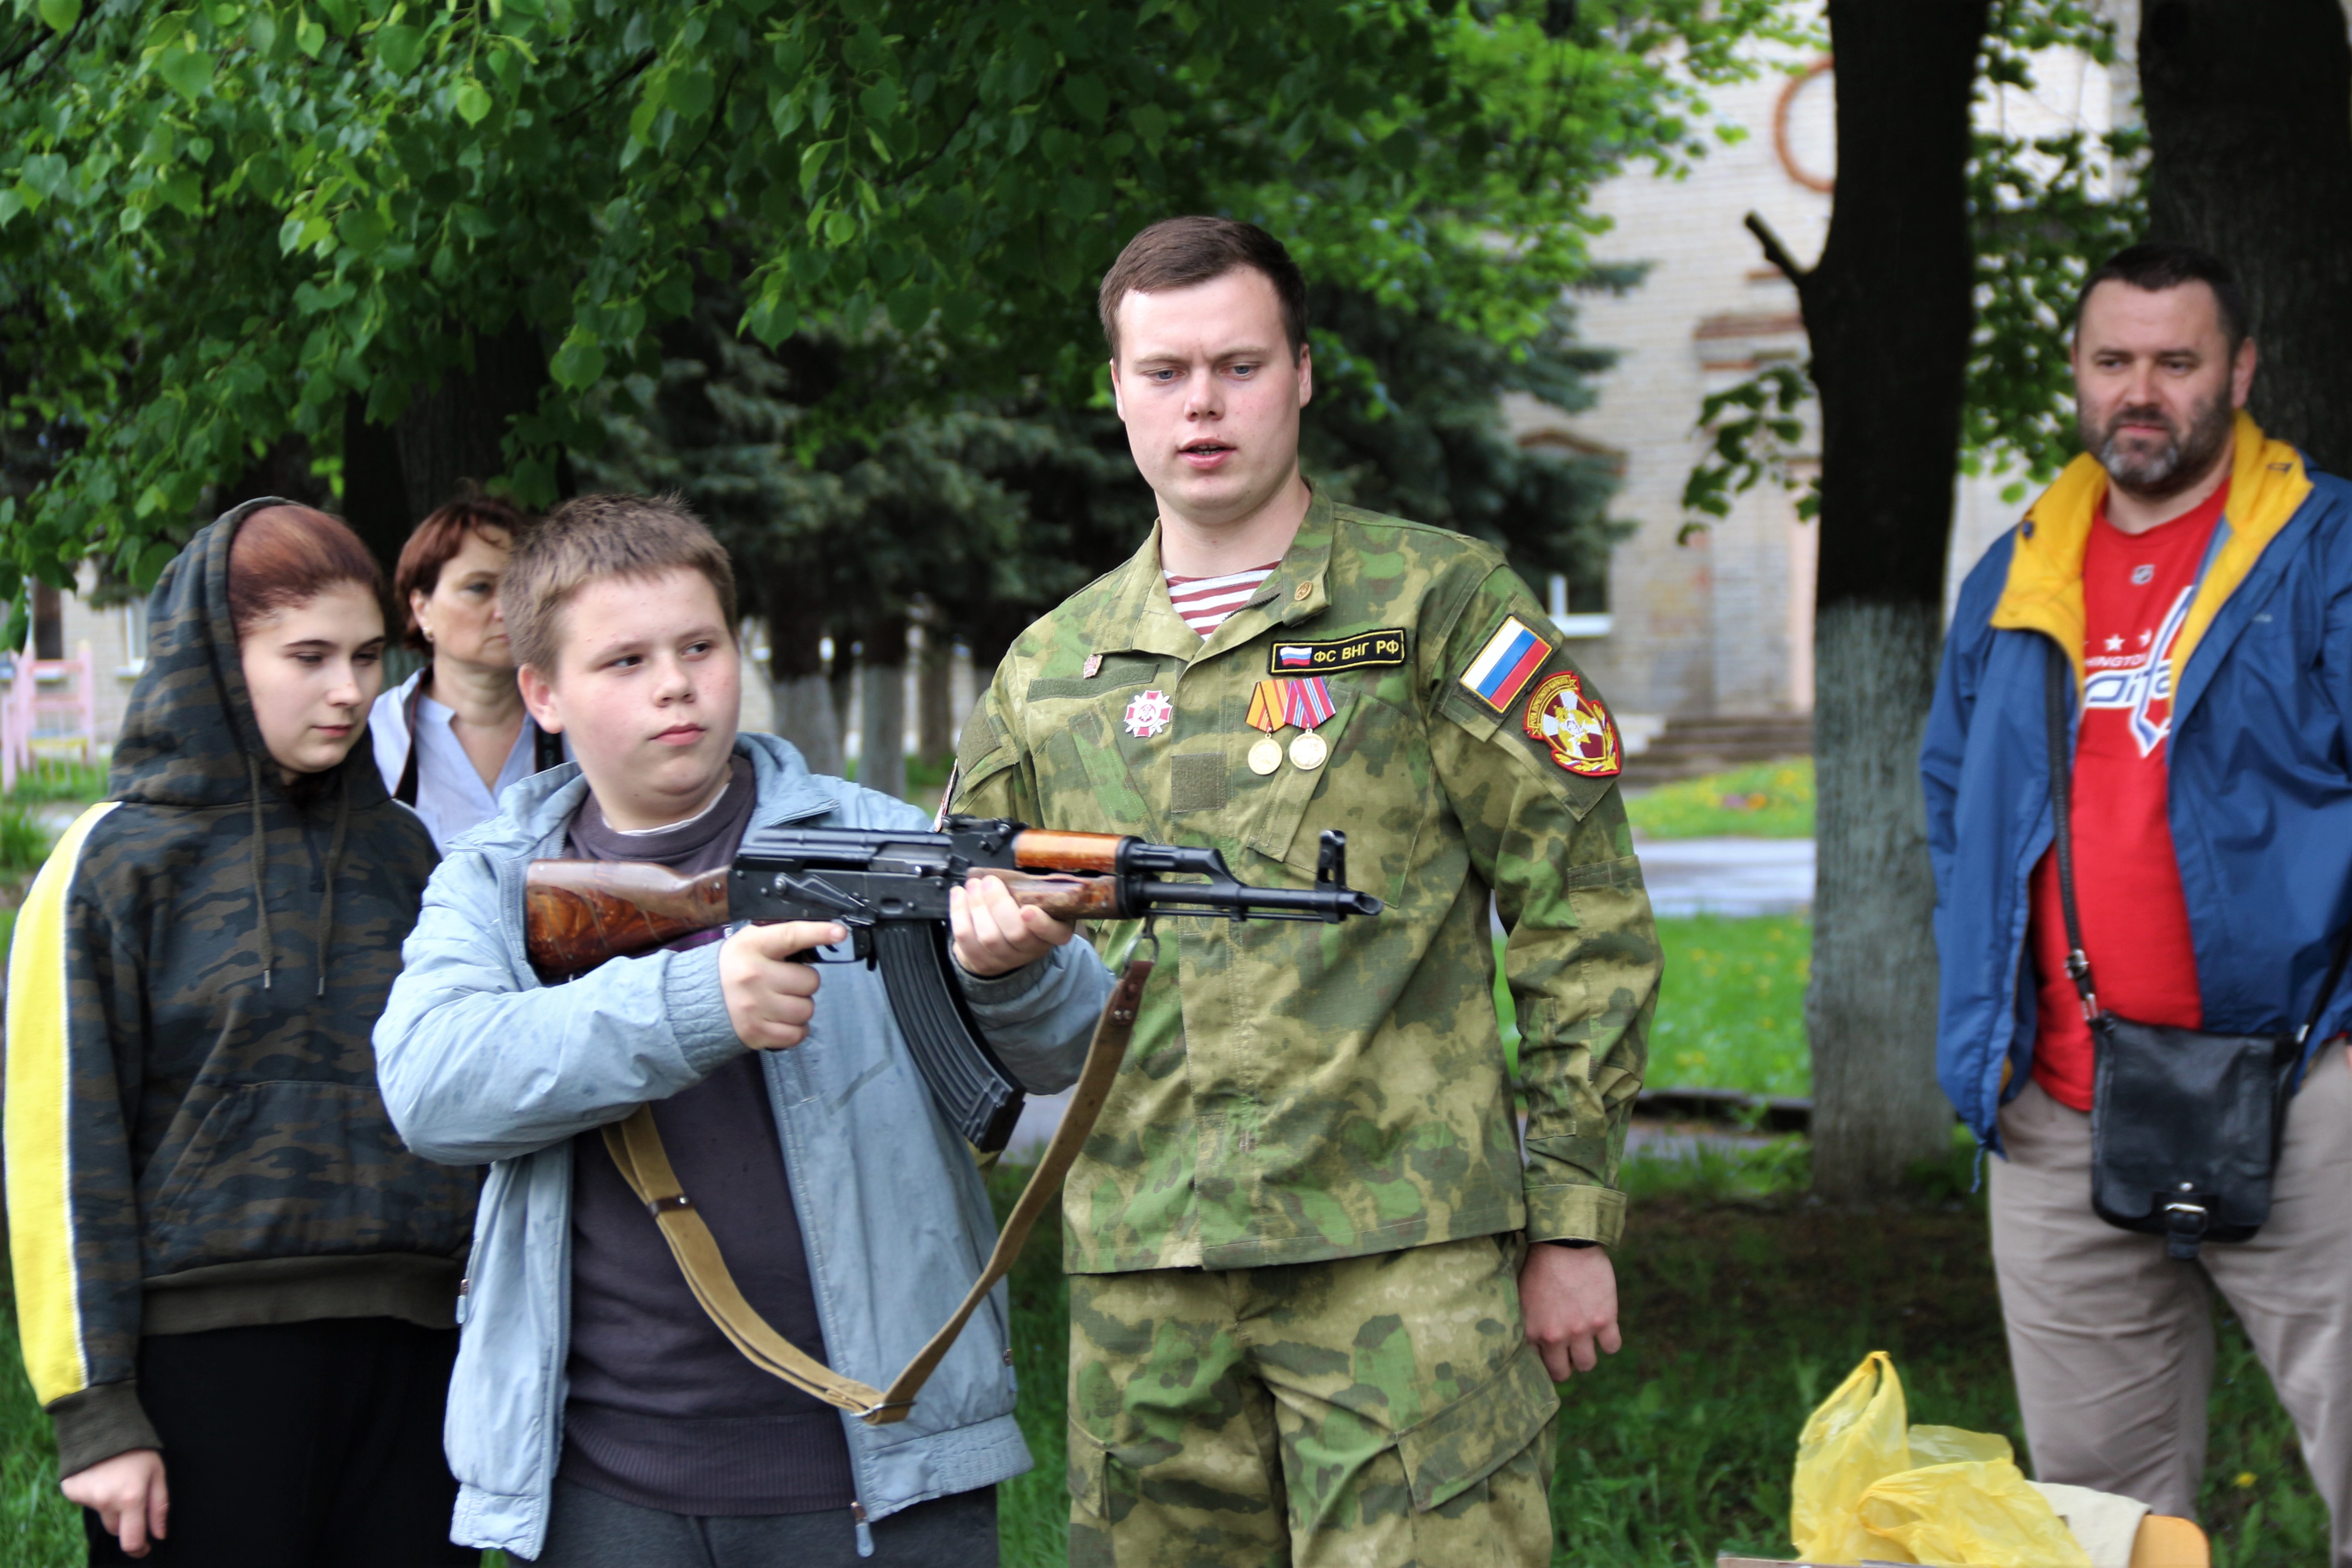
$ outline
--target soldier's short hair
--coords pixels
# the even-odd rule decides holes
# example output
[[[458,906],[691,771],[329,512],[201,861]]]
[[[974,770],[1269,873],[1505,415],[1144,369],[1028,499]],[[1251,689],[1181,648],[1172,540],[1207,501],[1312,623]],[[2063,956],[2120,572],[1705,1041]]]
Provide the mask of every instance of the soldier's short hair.
[[[698,572],[710,583],[730,637],[737,618],[737,595],[730,560],[725,549],[679,497],[607,493],[577,497],[562,504],[519,540],[500,583],[499,600],[514,658],[552,679],[558,668],[562,635],[562,611],[571,601],[593,583],[614,577],[645,582],[678,569]]]
[[[2146,291],[2160,291],[2193,282],[2204,283],[2213,293],[2219,320],[2231,354],[2252,334],[2253,326],[2246,300],[2231,268],[2221,258],[2194,246],[2174,241],[2148,241],[2126,247],[2089,273],[2078,293],[2074,308],[2078,331],[2082,310],[2094,289],[2105,282],[2118,281]]]
[[[1290,352],[1295,361],[1307,345],[1306,288],[1299,269],[1282,243],[1258,226],[1217,216],[1188,216],[1161,220],[1142,230],[1129,241],[1104,278],[1098,294],[1098,315],[1113,359],[1119,353],[1116,310],[1129,292],[1150,292],[1206,283],[1239,268],[1253,268],[1266,277],[1275,289]]]

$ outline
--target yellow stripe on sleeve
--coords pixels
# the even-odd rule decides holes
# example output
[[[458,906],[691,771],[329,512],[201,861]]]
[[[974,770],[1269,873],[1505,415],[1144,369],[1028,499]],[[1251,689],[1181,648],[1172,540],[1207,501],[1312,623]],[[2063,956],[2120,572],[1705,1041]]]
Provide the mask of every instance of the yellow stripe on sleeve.
[[[68,1011],[67,930],[68,900],[82,847],[92,826],[118,803],[94,805],[73,823],[48,857],[18,913],[11,946],[5,1017],[5,1093],[0,1136],[5,1139],[8,1225],[21,1346],[37,1398],[45,1405],[89,1385],[82,1344],[71,1204],[70,1101],[72,1092]]]

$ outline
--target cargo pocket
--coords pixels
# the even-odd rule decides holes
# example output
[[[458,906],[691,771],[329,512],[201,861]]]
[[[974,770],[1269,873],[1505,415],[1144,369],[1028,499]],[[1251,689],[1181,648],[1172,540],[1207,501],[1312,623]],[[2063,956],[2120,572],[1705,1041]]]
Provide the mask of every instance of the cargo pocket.
[[[1532,1443],[1560,1406],[1557,1394],[1533,1346],[1523,1344],[1495,1377],[1396,1437],[1414,1510],[1423,1512],[1437,1509],[1493,1474]]]
[[[1138,1495],[1133,1472],[1115,1458],[1107,1447],[1073,1421],[1067,1423],[1067,1487],[1074,1504],[1105,1524],[1116,1524],[1130,1512]]]

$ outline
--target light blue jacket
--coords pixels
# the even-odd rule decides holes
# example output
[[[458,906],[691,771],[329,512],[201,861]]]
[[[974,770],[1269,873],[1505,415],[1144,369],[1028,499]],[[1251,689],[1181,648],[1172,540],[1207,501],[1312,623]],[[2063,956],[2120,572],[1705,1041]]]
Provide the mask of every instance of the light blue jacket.
[[[446,1454],[461,1487],[451,1538],[534,1558],[544,1541],[567,1390],[572,1137],[686,1089],[741,1050],[720,998],[717,943],[614,962],[567,984],[542,987],[525,957],[521,877],[530,859],[554,856],[587,787],[574,763],[514,784],[498,818],[457,837],[434,875],[374,1042],[383,1098],[404,1141],[420,1155],[452,1163],[494,1163],[479,1206],[446,1426]],[[843,964],[825,968],[807,1040],[761,1058],[802,1226],[828,1363],[877,1387],[887,1383],[947,1319],[982,1267],[995,1227],[981,1174],[914,1068],[877,973]],[[858,1499],[869,1521],[937,1497],[992,1484],[1027,1470],[1031,1461],[1014,1422],[1005,1295],[1002,1286],[940,1366],[905,1422],[875,1427],[844,1415]],[[1043,1093],[1072,1083],[1111,980],[1090,947],[1076,942],[1010,977],[964,983],[976,1015],[1008,1069]],[[759,798],[751,825],[925,827],[916,807],[836,779],[811,774],[792,745],[767,735],[742,735],[736,746],[755,766]]]

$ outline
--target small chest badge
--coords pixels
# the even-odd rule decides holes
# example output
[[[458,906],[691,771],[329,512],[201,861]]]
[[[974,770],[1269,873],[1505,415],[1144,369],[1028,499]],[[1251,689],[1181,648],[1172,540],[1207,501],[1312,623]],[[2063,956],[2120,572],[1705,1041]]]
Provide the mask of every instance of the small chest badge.
[[[1150,689],[1134,697],[1125,709],[1124,722],[1127,732],[1134,737],[1149,739],[1158,736],[1170,727],[1174,717],[1172,705],[1163,692]]]
[[[1525,711],[1524,728],[1528,736],[1548,745],[1553,761],[1562,769],[1583,776],[1612,777],[1621,771],[1620,747],[1613,722],[1598,699],[1583,693],[1577,674],[1567,670],[1546,679],[1531,695]]]

